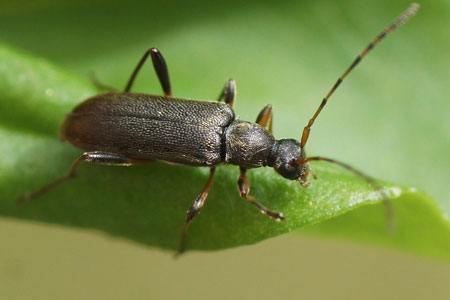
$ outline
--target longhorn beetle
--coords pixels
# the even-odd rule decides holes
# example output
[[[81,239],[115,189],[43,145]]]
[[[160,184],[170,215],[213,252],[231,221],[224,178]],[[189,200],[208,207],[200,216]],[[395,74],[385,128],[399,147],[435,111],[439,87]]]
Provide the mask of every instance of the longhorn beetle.
[[[272,105],[267,105],[261,110],[254,123],[235,119],[235,115],[232,108],[236,97],[236,85],[234,80],[229,78],[216,102],[173,98],[167,67],[162,55],[155,47],[146,51],[134,70],[123,92],[112,90],[108,93],[95,96],[78,105],[67,117],[61,127],[60,135],[63,140],[86,152],[74,162],[68,174],[52,182],[32,193],[21,196],[17,200],[21,202],[37,198],[55,186],[74,177],[78,168],[82,162],[110,165],[126,166],[155,161],[192,166],[206,166],[210,168],[210,175],[203,189],[191,204],[182,230],[177,254],[184,252],[185,239],[189,225],[202,208],[212,186],[216,167],[222,164],[230,164],[240,166],[240,175],[237,183],[240,196],[255,206],[262,213],[278,221],[286,220],[283,214],[266,208],[249,195],[250,187],[246,174],[248,169],[267,166],[272,167],[282,176],[291,180],[297,180],[304,188],[309,186],[308,178],[310,173],[315,177],[309,165],[309,161],[324,161],[336,164],[352,172],[366,181],[381,192],[381,187],[373,179],[345,163],[319,156],[306,157],[305,149],[312,125],[334,92],[351,71],[382,39],[417,12],[419,4],[412,4],[408,9],[374,39],[356,58],[340,77],[322,101],[317,110],[304,128],[300,142],[293,139],[275,139],[272,134]],[[164,96],[149,95],[130,92],[136,77],[149,55],[163,90]],[[383,194],[385,202],[389,199]]]

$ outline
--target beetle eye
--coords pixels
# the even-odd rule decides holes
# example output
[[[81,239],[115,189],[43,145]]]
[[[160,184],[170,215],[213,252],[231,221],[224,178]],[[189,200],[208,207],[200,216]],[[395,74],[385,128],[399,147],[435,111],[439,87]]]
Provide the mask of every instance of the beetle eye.
[[[285,163],[287,164],[283,164],[277,171],[279,174],[286,178],[295,180],[298,176],[297,175],[297,168],[295,164],[289,163]]]
[[[292,160],[288,163],[289,168],[291,169],[295,169],[297,167],[296,160],[294,159]]]

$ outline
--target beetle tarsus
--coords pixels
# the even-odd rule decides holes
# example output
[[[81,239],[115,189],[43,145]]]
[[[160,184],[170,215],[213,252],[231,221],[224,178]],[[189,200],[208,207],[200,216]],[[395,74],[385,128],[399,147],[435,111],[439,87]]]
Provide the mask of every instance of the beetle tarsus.
[[[250,189],[250,185],[248,180],[246,176],[246,173],[247,169],[242,167],[240,169],[240,176],[238,180],[238,190],[240,194],[241,197],[248,201],[252,204],[256,206],[261,213],[264,214],[277,221],[282,221],[286,220],[282,213],[275,212],[268,209],[258,202],[257,202],[255,198],[249,195]]]
[[[34,199],[38,198],[56,186],[63,182],[71,179],[75,177],[75,173],[72,173],[75,171],[70,170],[72,171],[68,174],[64,176],[59,178],[54,181],[31,193],[28,193],[22,196],[20,196],[16,198],[16,202],[21,204],[22,203],[30,201]]]

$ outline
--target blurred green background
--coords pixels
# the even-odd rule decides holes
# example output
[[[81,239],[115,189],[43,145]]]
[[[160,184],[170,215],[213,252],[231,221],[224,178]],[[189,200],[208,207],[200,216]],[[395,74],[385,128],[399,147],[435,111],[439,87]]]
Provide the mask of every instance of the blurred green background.
[[[301,130],[335,80],[370,40],[410,4],[406,1],[248,1],[244,2],[176,1],[152,3],[148,1],[98,1],[85,2],[36,1],[32,2],[0,2],[0,40],[35,55],[44,57],[74,73],[85,76],[92,72],[108,84],[121,88],[145,49],[155,45],[163,52],[169,65],[174,94],[181,97],[205,99],[216,97],[227,77],[236,79],[239,93],[235,108],[242,119],[253,120],[264,104],[274,104],[274,132],[277,137],[300,137]],[[67,299],[116,297],[125,298],[275,298],[400,298],[417,299],[450,297],[450,267],[441,263],[385,250],[295,236],[277,238],[252,246],[211,253],[190,253],[178,261],[171,260],[170,254],[95,233],[3,218],[0,222],[0,299],[63,298]],[[315,125],[308,145],[310,154],[339,158],[378,178],[418,187],[431,195],[445,212],[450,213],[449,169],[450,165],[450,103],[448,98],[450,71],[450,1],[429,1],[423,4],[418,15],[376,48],[349,77],[332,99]],[[147,66],[137,80],[135,90],[158,93],[160,89],[151,68]]]

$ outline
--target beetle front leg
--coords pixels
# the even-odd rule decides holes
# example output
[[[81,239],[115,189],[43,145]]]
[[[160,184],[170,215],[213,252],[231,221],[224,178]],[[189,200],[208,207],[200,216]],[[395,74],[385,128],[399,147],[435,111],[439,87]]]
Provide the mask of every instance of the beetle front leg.
[[[255,200],[255,198],[249,195],[250,189],[250,185],[246,176],[246,173],[247,169],[242,167],[240,167],[240,176],[238,182],[238,190],[240,194],[241,198],[242,197],[257,207],[260,212],[276,220],[277,221],[282,221],[286,220],[282,213],[280,213],[269,210]]]
[[[236,97],[237,92],[236,88],[236,84],[235,80],[231,79],[228,79],[222,91],[217,100],[219,102],[223,100],[227,104],[232,108]]]
[[[59,184],[74,178],[79,167],[83,161],[98,164],[106,165],[127,166],[152,161],[144,159],[133,159],[129,158],[119,155],[110,153],[100,152],[86,152],[74,162],[68,174],[59,178],[52,182],[44,186],[36,191],[32,193],[21,196],[16,199],[19,202],[23,202],[32,200],[39,197],[53,188]]]
[[[203,207],[212,186],[215,172],[215,167],[210,167],[210,174],[207,182],[202,191],[196,198],[192,203],[188,211],[187,210],[187,215],[186,220],[182,228],[181,233],[179,244],[178,251],[175,256],[177,256],[183,253],[185,249],[185,240],[186,236],[189,226],[193,219],[197,216],[201,209]]]

